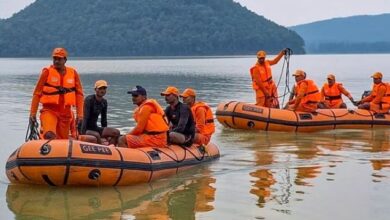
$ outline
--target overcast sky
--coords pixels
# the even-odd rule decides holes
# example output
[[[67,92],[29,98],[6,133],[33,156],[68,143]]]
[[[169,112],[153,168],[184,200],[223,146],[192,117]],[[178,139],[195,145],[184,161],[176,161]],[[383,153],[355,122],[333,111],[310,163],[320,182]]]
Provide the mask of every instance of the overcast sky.
[[[289,26],[337,17],[343,17],[366,14],[373,15],[375,14],[390,13],[390,0],[233,0],[240,3],[244,6],[260,15],[281,25]],[[36,0],[0,0],[0,18],[7,18],[25,7]]]

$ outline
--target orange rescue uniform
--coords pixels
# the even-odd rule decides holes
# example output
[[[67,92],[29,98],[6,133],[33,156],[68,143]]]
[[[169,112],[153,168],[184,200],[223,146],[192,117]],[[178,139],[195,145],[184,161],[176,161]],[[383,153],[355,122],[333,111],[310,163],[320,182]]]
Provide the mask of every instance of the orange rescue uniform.
[[[288,109],[297,111],[310,112],[314,112],[318,107],[318,102],[320,101],[321,95],[318,89],[318,88],[312,80],[305,79],[297,83],[294,89],[296,98],[290,101],[289,104]]]
[[[212,135],[215,131],[215,127],[212,110],[211,109],[206,103],[202,102],[196,102],[191,108],[192,114],[195,120],[196,126],[196,134],[195,138],[194,143],[199,144],[208,144],[210,141]]]
[[[362,103],[369,102],[370,104],[370,110],[375,112],[378,113],[386,113],[389,111],[390,107],[390,85],[387,83],[382,83],[376,84],[373,85],[372,91],[370,95],[361,100]]]
[[[84,98],[82,86],[79,76],[75,69],[66,66],[65,75],[60,74],[52,65],[43,69],[34,91],[30,111],[30,115],[36,115],[39,103],[42,103],[42,108],[40,112],[41,130],[41,135],[44,136],[48,131],[55,133],[57,139],[67,139],[69,136],[72,118],[72,106],[76,106],[77,115],[78,119],[83,117],[83,106]]]
[[[341,95],[343,94],[349,98],[349,99],[353,99],[349,92],[345,89],[341,83],[333,83],[335,84],[331,86],[330,87],[328,83],[324,83],[324,84],[321,90],[321,101],[328,107],[332,109],[339,108],[344,103]]]
[[[152,147],[167,147],[167,132],[169,129],[168,125],[164,118],[164,111],[157,101],[153,99],[149,99],[145,101],[139,106],[135,109],[134,114],[134,118],[137,123],[136,127],[128,134],[127,133],[126,138],[127,144],[129,148]]]
[[[256,105],[261,106],[269,107],[273,107],[273,101],[278,98],[277,88],[272,78],[272,73],[271,66],[277,64],[283,56],[283,52],[281,52],[272,60],[265,60],[262,65],[257,62],[250,70],[252,81],[252,86],[255,91],[256,97]],[[269,97],[265,97],[268,92]]]

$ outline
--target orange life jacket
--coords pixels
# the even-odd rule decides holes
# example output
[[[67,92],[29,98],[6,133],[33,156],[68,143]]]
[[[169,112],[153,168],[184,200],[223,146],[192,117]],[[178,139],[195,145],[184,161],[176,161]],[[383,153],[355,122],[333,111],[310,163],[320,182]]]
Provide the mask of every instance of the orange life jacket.
[[[75,90],[76,92],[75,83],[75,70],[72,68],[66,66],[65,75],[61,76],[61,74],[52,66],[47,68],[49,72],[46,83],[45,83],[42,91],[42,95],[39,101],[43,104],[59,104],[60,95],[63,95],[64,99],[64,104],[72,106],[76,105],[76,97]]]
[[[295,94],[296,96],[302,85],[302,83],[306,82],[307,84],[307,90],[302,99],[300,103],[304,104],[305,103],[316,103],[320,101],[321,97],[321,95],[316,85],[313,80],[310,80],[306,79],[297,83],[297,85],[295,90]]]
[[[258,90],[259,88],[254,79],[255,79],[255,71],[258,71],[260,74],[260,81],[265,85],[263,86],[267,88],[273,83],[272,78],[272,73],[271,66],[268,61],[264,61],[264,65],[259,65],[258,63],[250,69],[250,72],[252,80],[252,86],[254,90]]]
[[[324,97],[325,95],[325,100],[332,101],[341,100],[342,98],[342,94],[339,88],[342,84],[340,83],[336,83],[332,86],[330,88],[328,83],[326,83],[323,85]]]
[[[160,106],[156,100],[152,99],[147,99],[147,100],[140,105],[140,106],[135,109],[134,114],[134,118],[137,123],[139,118],[139,113],[141,110],[143,106],[147,105],[152,106],[155,111],[155,112],[151,113],[147,122],[144,133],[149,134],[155,134],[165,132],[169,130],[168,124],[165,118],[165,113],[161,106]]]
[[[381,82],[383,83],[375,84],[373,85],[372,94],[370,94],[374,97],[376,97],[380,86],[386,86],[386,91],[383,97],[382,98],[381,103],[389,103],[390,105],[390,84],[388,83],[387,83]]]
[[[196,113],[199,109],[204,108],[206,111],[205,125],[199,132],[199,133],[207,135],[213,134],[215,131],[215,127],[213,115],[211,108],[205,103],[203,102],[196,102],[191,108],[192,114],[195,120],[195,122],[196,124],[198,120],[196,117]]]

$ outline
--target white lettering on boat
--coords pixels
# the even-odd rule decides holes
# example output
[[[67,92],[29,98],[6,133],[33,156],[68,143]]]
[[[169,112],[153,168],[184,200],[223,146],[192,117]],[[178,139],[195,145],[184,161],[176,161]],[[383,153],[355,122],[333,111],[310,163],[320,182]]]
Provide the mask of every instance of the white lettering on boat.
[[[263,109],[257,107],[245,105],[243,105],[242,110],[252,112],[259,113],[263,113]]]
[[[112,154],[111,150],[107,147],[91,145],[80,144],[81,151],[84,153],[95,154],[112,155]]]

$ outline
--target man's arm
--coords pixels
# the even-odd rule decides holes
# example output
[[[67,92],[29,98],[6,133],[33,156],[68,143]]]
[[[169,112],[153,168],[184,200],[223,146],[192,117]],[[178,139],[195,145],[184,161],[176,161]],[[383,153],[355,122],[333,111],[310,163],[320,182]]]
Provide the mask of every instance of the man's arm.
[[[145,130],[150,114],[154,111],[153,107],[152,107],[148,105],[145,105],[140,109],[138,121],[136,125],[129,133],[130,134],[135,135],[139,135],[145,132]]]
[[[108,104],[106,100],[105,99],[101,100],[103,101],[103,108],[101,114],[101,126],[103,127],[107,127],[107,110]]]
[[[198,133],[205,127],[206,121],[206,108],[204,107],[199,107],[195,113],[196,127],[196,132],[198,132]]]
[[[279,52],[279,53],[274,59],[270,60],[268,60],[268,61],[270,65],[274,65],[278,63],[285,53],[285,49],[283,49],[283,50]]]
[[[342,84],[339,84],[339,88],[340,92],[346,96],[353,102],[354,102],[352,95],[348,92],[350,91],[348,91],[344,88]]]
[[[290,91],[289,101],[292,101],[293,100],[295,95],[295,91],[296,87],[294,85],[292,91]]]
[[[387,89],[385,85],[383,85],[383,84],[379,86],[377,94],[373,100],[371,102],[375,104],[379,104],[381,103],[383,98],[385,94]]]
[[[46,83],[49,71],[47,70],[49,69],[44,68],[38,80],[34,90],[31,104],[30,111],[30,116],[36,116],[38,109],[40,98],[42,95],[42,91],[45,83]]]
[[[87,129],[87,124],[90,119],[90,115],[92,110],[92,106],[91,101],[87,96],[84,102],[84,108],[83,106],[84,111],[83,114],[84,112],[82,119],[83,117],[83,121],[81,129],[81,134],[85,134]]]
[[[320,100],[323,101],[325,101],[325,94],[324,85],[321,89],[321,96]]]
[[[75,90],[76,96],[76,107],[77,117],[79,120],[83,118],[83,114],[84,100],[84,95],[82,85],[79,76],[79,75],[75,70],[75,84],[76,92]]]
[[[294,106],[294,110],[298,107],[303,97],[304,97],[307,90],[308,84],[306,82],[302,82],[300,87],[297,93],[297,96],[295,100]]]
[[[370,95],[367,96],[362,99],[357,103],[361,104],[366,102],[370,102],[376,97],[372,95],[374,94],[371,92]],[[375,87],[375,86],[373,86],[372,89],[373,92]]]
[[[254,71],[253,74],[254,79],[253,79],[258,86],[260,90],[264,93],[264,95],[268,97],[270,95],[266,89],[265,88],[262,81],[259,79],[261,79],[260,76],[260,71],[257,70],[257,67],[253,67],[255,68],[250,71]]]

